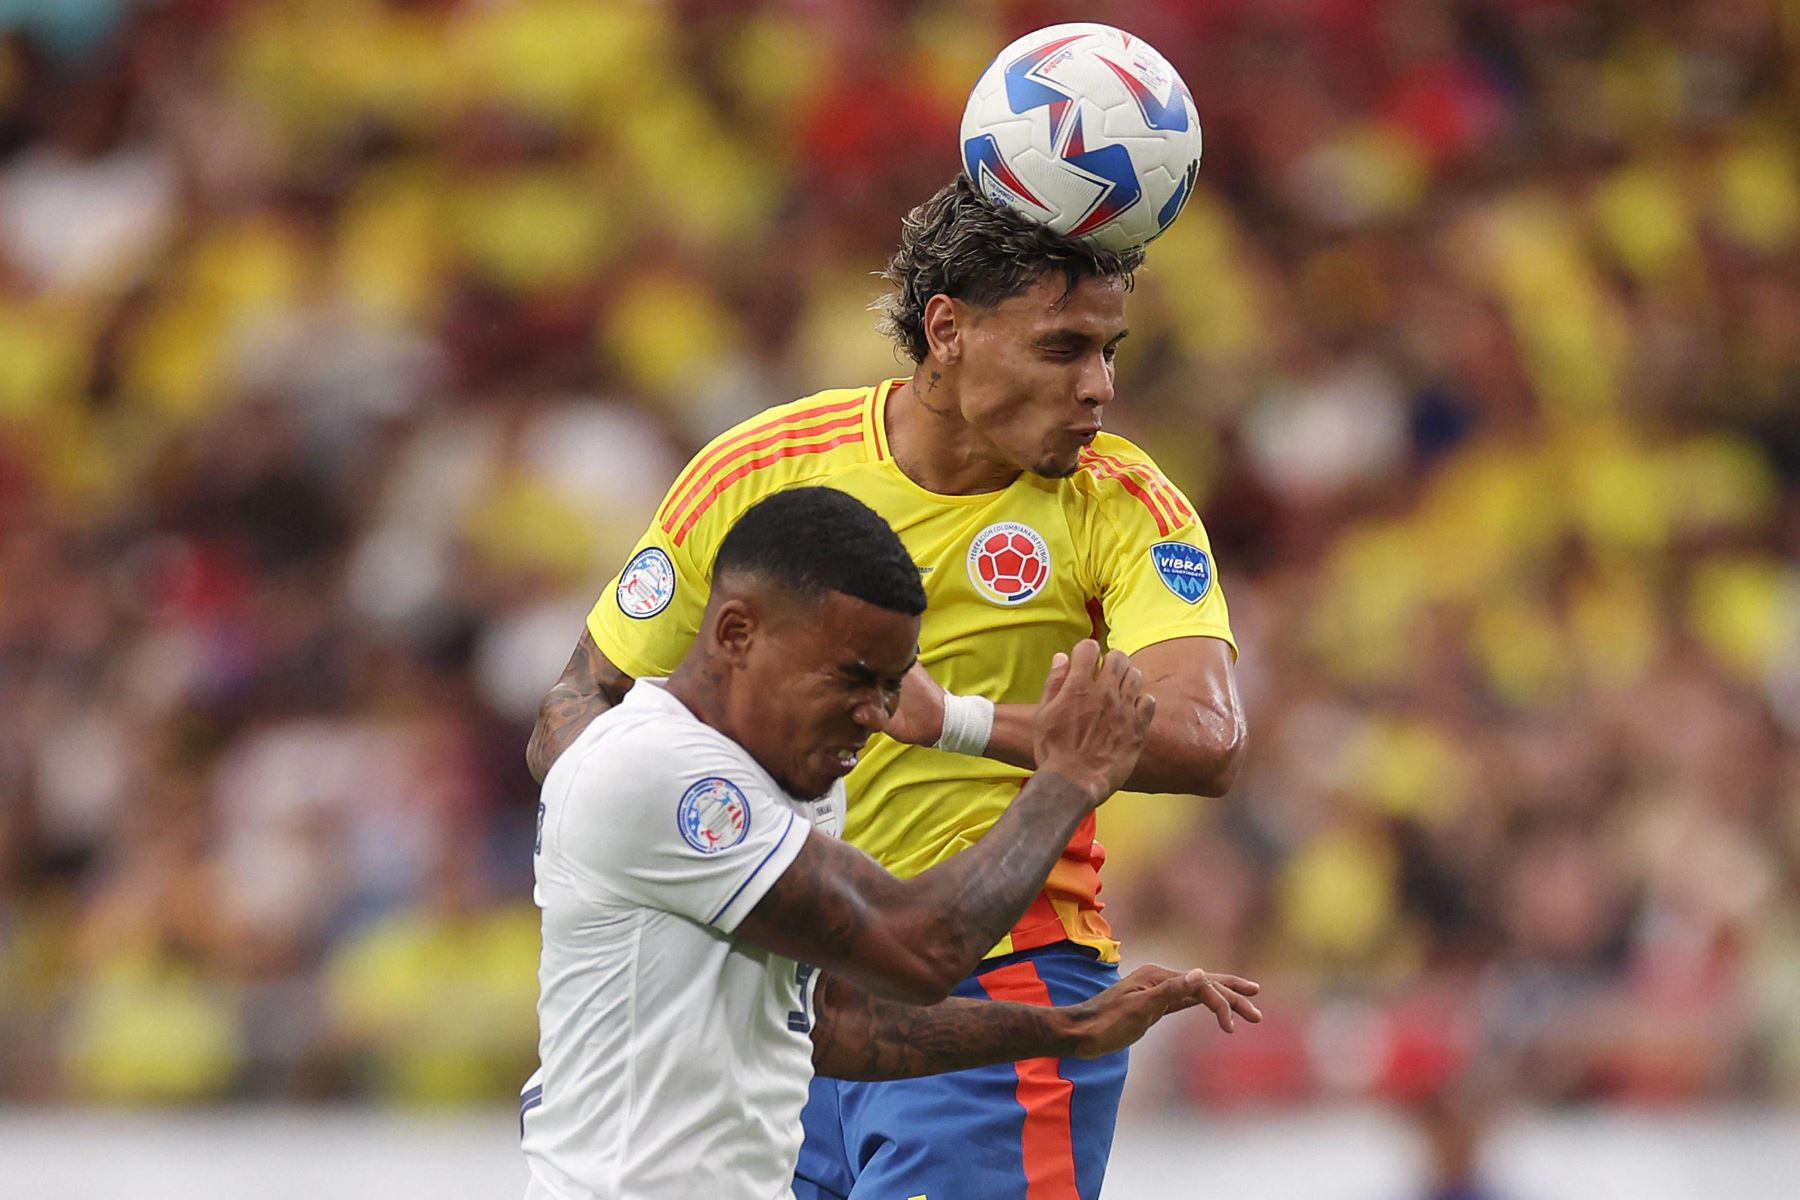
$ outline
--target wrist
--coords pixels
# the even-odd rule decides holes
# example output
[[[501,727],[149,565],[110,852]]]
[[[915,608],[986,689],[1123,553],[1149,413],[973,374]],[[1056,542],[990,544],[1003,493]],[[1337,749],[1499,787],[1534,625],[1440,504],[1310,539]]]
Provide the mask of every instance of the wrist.
[[[975,756],[983,756],[990,742],[995,720],[996,706],[993,701],[979,696],[963,696],[945,691],[943,695],[943,728],[934,747],[947,752]]]
[[[1033,778],[1052,778],[1062,784],[1090,810],[1098,807],[1112,794],[1106,780],[1089,772],[1072,767],[1065,767],[1053,761],[1040,765]]]
[[[1055,1049],[1055,1055],[1059,1057],[1084,1057],[1087,1048],[1088,1032],[1095,1018],[1091,1000],[1067,1007],[1053,1008],[1049,1010],[1052,1021],[1050,1032]]]

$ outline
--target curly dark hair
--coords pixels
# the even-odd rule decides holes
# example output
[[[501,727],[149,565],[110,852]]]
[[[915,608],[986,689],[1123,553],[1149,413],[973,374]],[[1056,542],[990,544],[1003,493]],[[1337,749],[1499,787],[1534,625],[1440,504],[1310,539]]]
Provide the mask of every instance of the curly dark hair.
[[[1122,277],[1128,289],[1145,256],[1141,248],[1114,252],[1054,232],[994,204],[984,198],[962,174],[908,214],[903,221],[901,244],[881,276],[896,289],[874,305],[881,314],[880,328],[917,364],[929,353],[924,328],[925,306],[934,295],[941,294],[989,309],[1028,290],[1046,272],[1061,271],[1069,292],[1085,277]]]
[[[927,606],[918,568],[891,526],[868,506],[840,490],[819,486],[802,486],[775,493],[750,507],[723,539],[713,564],[714,581],[738,571],[761,576],[786,586],[796,598],[822,598],[826,592],[836,591],[906,616],[919,616]]]

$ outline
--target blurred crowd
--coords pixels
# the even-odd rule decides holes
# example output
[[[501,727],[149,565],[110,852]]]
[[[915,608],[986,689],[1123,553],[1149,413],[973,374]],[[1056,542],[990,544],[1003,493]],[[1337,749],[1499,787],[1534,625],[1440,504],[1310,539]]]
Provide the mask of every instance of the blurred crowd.
[[[0,39],[0,1099],[154,1103],[358,1097],[421,1105],[506,1097],[534,1064],[537,924],[529,893],[534,788],[522,760],[536,702],[686,454],[763,405],[905,373],[867,311],[903,212],[952,176],[965,93],[1000,45],[1086,5],[987,0],[5,0]],[[1143,443],[1203,510],[1233,609],[1254,746],[1228,799],[1119,797],[1102,812],[1110,908],[1132,958],[1233,969],[1265,981],[1270,1021],[1230,1039],[1172,1021],[1138,1062],[1154,1103],[1281,1104],[1351,1096],[1422,1102],[1462,1086],[1553,1101],[1800,1100],[1800,141],[1800,9],[1784,0],[1120,0],[1100,17],[1149,39],[1190,83],[1207,133],[1199,192],[1139,276],[1110,425]]]

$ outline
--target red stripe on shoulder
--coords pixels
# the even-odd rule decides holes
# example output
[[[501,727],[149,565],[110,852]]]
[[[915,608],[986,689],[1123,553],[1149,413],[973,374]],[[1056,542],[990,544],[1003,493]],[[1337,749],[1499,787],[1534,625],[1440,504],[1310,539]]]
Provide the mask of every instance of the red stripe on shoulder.
[[[1174,528],[1170,516],[1165,513],[1162,501],[1124,470],[1120,464],[1106,456],[1090,451],[1085,453],[1080,461],[1099,477],[1116,480],[1150,512],[1156,522],[1160,535],[1167,537]]]
[[[822,441],[783,444],[769,453],[747,461],[742,461],[730,472],[717,480],[690,511],[673,535],[674,544],[679,546],[700,518],[726,490],[744,477],[786,458],[823,453],[847,444],[860,443],[865,439],[861,429]]]
[[[1117,455],[1099,455],[1123,472],[1135,478],[1155,495],[1163,505],[1175,527],[1198,521],[1197,514],[1181,493],[1158,468],[1146,461],[1126,460]]]
[[[787,437],[805,433],[810,429],[781,430],[779,426],[813,422],[852,410],[860,411],[867,399],[866,394],[848,400],[784,414],[760,422],[731,435],[695,459],[676,480],[658,517],[665,532],[672,531],[681,514],[729,460]],[[841,420],[832,426],[855,423],[849,420]]]
[[[1120,476],[1130,476],[1159,500],[1175,526],[1194,519],[1192,512],[1178,492],[1162,473],[1149,462],[1126,459],[1116,454],[1105,454],[1095,451],[1089,452],[1114,467]]]
[[[1121,457],[1115,453],[1101,453],[1096,450],[1089,450],[1094,456],[1110,464],[1147,488],[1162,503],[1176,526],[1199,521],[1188,501],[1161,470],[1157,470],[1156,464]]]

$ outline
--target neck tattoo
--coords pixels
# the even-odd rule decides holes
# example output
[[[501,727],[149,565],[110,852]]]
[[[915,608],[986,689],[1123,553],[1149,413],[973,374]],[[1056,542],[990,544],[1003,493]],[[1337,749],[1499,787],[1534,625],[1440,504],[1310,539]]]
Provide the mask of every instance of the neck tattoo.
[[[942,407],[935,406],[926,401],[922,393],[915,389],[915,397],[922,408],[936,416],[943,418],[951,416],[953,411],[951,407],[947,405]],[[930,374],[930,378],[924,391],[935,391],[942,377],[941,372],[933,370]]]

